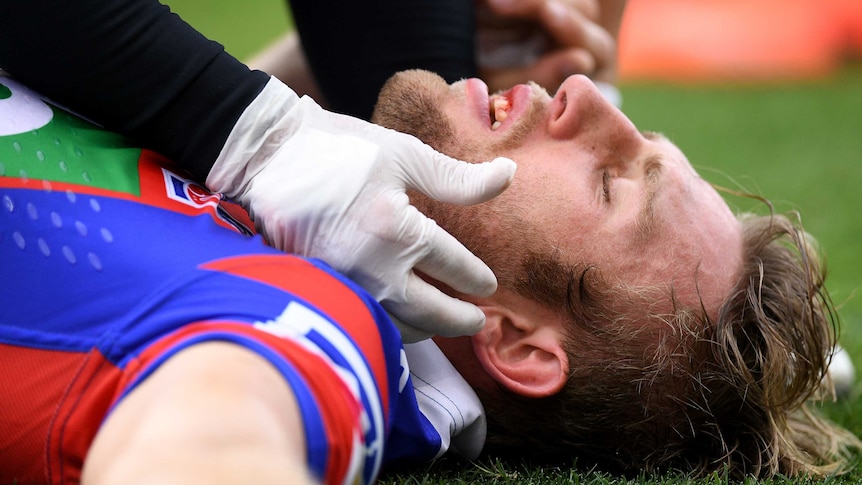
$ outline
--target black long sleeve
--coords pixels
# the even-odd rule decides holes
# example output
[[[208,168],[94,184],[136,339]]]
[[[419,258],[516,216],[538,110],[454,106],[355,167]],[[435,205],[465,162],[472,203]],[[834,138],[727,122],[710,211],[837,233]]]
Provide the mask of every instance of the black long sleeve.
[[[253,71],[225,52],[221,45],[207,39],[156,0],[13,0],[4,3],[0,23],[0,66],[20,80],[58,102],[112,130],[134,138],[145,145],[174,159],[201,179],[205,178],[236,121],[269,79],[265,73]]]
[[[291,0],[290,5],[309,63],[326,98],[333,110],[368,119],[372,112],[380,88],[391,75],[401,70],[419,68],[435,71],[449,82],[478,75],[474,57],[474,41],[475,17],[473,0]]]

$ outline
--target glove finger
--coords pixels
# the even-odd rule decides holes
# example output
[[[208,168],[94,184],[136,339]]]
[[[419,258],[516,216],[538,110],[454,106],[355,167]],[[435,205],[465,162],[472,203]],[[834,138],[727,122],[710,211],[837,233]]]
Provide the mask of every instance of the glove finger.
[[[496,291],[497,283],[494,273],[483,261],[474,255],[459,241],[412,205],[407,205],[399,219],[397,235],[381,236],[385,239],[396,240],[402,248],[411,248],[408,255],[401,250],[405,263],[410,270],[415,269],[461,293],[484,297],[490,296]]]
[[[410,160],[402,161],[401,165],[406,187],[416,189],[437,200],[460,205],[472,205],[492,199],[504,191],[512,181],[517,167],[514,161],[503,157],[499,157],[489,162],[479,163],[467,163],[444,155],[423,144],[420,152]]]
[[[461,293],[483,297],[491,296],[496,290],[497,286],[496,278],[492,270],[480,259],[474,255],[454,237],[435,224],[426,244],[427,250],[413,267],[432,278],[441,282]]]
[[[380,303],[395,318],[394,322],[402,333],[402,338],[411,339],[420,337],[424,334],[439,335],[445,337],[451,337],[474,334],[481,330],[485,321],[484,313],[475,305],[449,296],[411,272],[408,278],[406,292],[407,298],[403,301],[384,300]]]
[[[397,318],[394,314],[387,312],[390,319],[395,325],[399,332],[403,343],[414,343],[433,337],[434,333],[422,330],[416,327],[405,324],[401,319]]]

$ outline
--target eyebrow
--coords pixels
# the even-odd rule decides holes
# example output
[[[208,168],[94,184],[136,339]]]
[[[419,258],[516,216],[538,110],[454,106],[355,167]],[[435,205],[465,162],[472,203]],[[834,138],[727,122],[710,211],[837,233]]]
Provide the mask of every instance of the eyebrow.
[[[654,207],[664,166],[660,155],[652,155],[644,162],[645,191],[646,189],[645,197],[635,221],[635,225],[637,238],[640,243],[646,242],[649,238],[654,227]]]
[[[636,239],[637,243],[644,244],[649,238],[654,227],[654,205],[659,187],[659,181],[661,177],[663,168],[662,157],[657,154],[651,156],[645,161],[644,165],[646,192],[642,206],[635,221]],[[647,130],[643,130],[640,132],[643,137],[652,142],[657,142],[663,140],[667,140],[667,137],[661,133]]]

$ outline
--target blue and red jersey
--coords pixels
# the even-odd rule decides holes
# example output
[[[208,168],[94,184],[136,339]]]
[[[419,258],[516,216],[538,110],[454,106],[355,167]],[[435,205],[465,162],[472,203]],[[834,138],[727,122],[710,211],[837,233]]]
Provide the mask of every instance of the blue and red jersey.
[[[40,100],[37,96],[9,78],[0,76],[0,377],[0,483],[76,483],[91,442],[109,411],[171,356],[194,344],[214,340],[231,342],[256,352],[276,367],[297,397],[304,422],[309,466],[325,483],[368,483],[392,460],[428,461],[439,453],[441,438],[419,410],[399,334],[379,304],[359,287],[321,262],[277,252],[254,235],[244,211],[190,180],[162,157]]]

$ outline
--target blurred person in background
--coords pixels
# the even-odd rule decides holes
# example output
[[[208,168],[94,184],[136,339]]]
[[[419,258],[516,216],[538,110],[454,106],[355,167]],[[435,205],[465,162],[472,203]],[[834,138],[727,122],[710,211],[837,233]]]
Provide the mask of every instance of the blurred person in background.
[[[249,61],[250,66],[270,73],[334,110],[365,118],[370,116],[380,88],[396,71],[422,69],[436,72],[449,82],[476,77],[483,79],[493,92],[531,81],[550,88],[558,86],[572,74],[584,74],[593,79],[611,101],[619,107],[621,99],[617,88],[617,47],[619,32],[626,4],[626,0],[486,0],[476,1],[454,0],[412,2],[408,3],[380,0],[347,4],[335,1],[289,1],[296,28]]]

